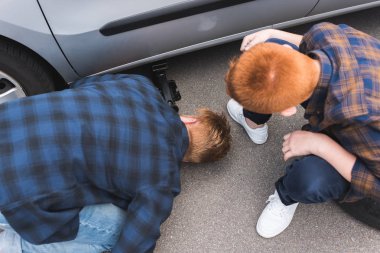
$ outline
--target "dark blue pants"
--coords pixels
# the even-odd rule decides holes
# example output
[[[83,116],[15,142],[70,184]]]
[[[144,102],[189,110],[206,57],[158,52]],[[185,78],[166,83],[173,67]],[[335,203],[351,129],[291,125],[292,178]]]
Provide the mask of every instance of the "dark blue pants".
[[[243,113],[244,117],[249,119],[258,125],[264,124],[265,123],[271,118],[272,114],[262,114],[253,112],[246,110],[243,107]]]
[[[285,175],[278,180],[275,185],[278,193],[282,201],[286,206],[297,202],[304,203],[319,203],[334,199],[335,200],[342,199],[349,189],[350,183],[343,178],[331,165],[321,158],[313,155],[309,155],[295,160],[288,166],[287,165]]]

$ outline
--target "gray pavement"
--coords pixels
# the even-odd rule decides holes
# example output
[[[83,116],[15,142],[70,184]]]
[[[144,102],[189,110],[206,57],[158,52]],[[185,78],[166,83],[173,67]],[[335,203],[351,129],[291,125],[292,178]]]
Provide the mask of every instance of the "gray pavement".
[[[233,139],[232,149],[226,158],[216,163],[196,165],[184,164],[182,171],[182,194],[176,198],[172,214],[162,226],[162,235],[157,244],[155,253],[220,252],[361,252],[380,252],[380,232],[355,220],[342,211],[335,203],[330,203],[310,205],[300,204],[289,228],[283,234],[271,239],[263,239],[255,231],[256,222],[264,207],[268,196],[274,192],[274,182],[283,174],[284,162],[281,154],[282,136],[289,132],[300,128],[304,122],[302,110],[294,117],[285,119],[275,115],[269,122],[269,139],[265,145],[255,145],[249,139],[242,128],[230,119]],[[238,55],[240,42],[236,42],[169,59],[168,77],[176,80],[183,98],[179,103],[181,114],[192,113],[199,105],[226,112],[225,106],[229,98],[225,95],[224,75],[228,67],[228,62],[234,55]],[[370,34],[380,39],[380,8],[328,19],[332,23],[345,23]],[[307,24],[287,30],[302,34],[312,25]]]

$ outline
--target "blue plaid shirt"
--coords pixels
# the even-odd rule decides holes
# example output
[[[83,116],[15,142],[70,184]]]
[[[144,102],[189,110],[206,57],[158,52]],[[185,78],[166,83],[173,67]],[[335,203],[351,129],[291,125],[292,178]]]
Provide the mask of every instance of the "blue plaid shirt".
[[[312,27],[304,36],[300,47],[300,51],[320,61],[322,73],[318,84],[308,103],[305,113],[305,118],[309,120],[312,130],[317,132],[322,131],[334,138],[347,150],[357,157],[352,173],[351,188],[343,200],[350,202],[366,197],[380,200],[380,41],[366,34],[346,25],[336,25],[329,23],[321,23]]]
[[[160,234],[160,224],[171,214],[173,198],[180,192],[180,180],[179,169],[181,161],[188,147],[188,136],[186,128],[176,113],[163,100],[158,90],[146,78],[135,75],[107,75],[87,78],[73,84],[72,89],[20,99],[0,105],[0,210],[14,229],[26,240],[35,244],[41,244],[74,239],[78,229],[78,214],[83,206],[102,203],[112,203],[127,211],[127,219],[118,242],[112,252],[143,252],[152,251]]]

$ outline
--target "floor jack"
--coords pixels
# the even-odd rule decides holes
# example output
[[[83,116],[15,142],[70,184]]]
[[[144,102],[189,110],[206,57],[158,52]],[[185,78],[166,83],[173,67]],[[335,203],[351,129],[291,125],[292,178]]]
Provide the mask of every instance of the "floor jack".
[[[177,112],[179,111],[179,107],[176,105],[176,101],[179,101],[181,98],[180,92],[178,91],[176,83],[174,80],[168,80],[166,75],[166,71],[168,67],[166,63],[159,63],[161,64],[154,65],[152,66],[153,76],[153,81],[154,83],[160,91],[165,101]]]

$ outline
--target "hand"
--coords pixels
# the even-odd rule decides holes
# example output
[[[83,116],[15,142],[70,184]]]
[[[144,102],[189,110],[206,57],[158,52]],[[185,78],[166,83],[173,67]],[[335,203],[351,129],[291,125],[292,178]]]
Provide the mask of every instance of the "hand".
[[[246,51],[248,50],[255,45],[259,43],[264,42],[270,38],[272,37],[272,35],[277,31],[274,29],[265,29],[246,36],[244,37],[240,50],[242,51]]]
[[[305,131],[298,130],[291,133],[286,134],[283,138],[284,139],[282,151],[284,156],[285,161],[292,157],[299,156],[303,156],[311,154],[315,154],[316,146],[320,141],[320,137],[323,136],[322,134]]]

